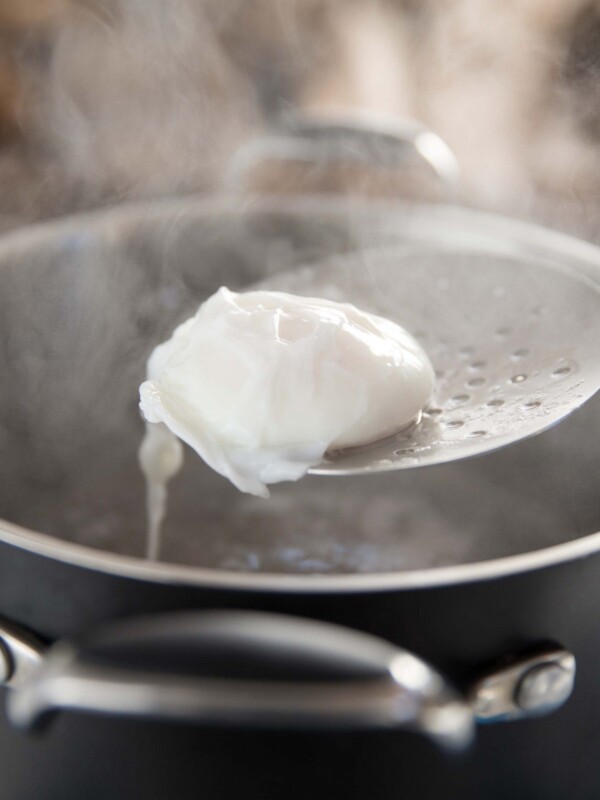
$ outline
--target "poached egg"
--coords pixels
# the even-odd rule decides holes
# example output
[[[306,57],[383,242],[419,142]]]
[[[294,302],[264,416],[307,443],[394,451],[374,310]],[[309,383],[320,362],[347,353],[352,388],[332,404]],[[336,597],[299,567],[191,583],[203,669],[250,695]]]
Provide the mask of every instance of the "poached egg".
[[[170,339],[156,347],[148,360],[146,381],[140,386],[140,407],[148,425],[147,438],[140,451],[140,460],[148,481],[165,484],[181,464],[180,440],[189,445],[206,463],[242,491],[268,498],[268,484],[298,479],[319,463],[328,451],[364,445],[396,433],[419,419],[434,390],[434,370],[424,350],[406,330],[390,320],[362,311],[350,304],[271,291],[233,292],[223,287],[201,305],[195,315],[177,327]]]

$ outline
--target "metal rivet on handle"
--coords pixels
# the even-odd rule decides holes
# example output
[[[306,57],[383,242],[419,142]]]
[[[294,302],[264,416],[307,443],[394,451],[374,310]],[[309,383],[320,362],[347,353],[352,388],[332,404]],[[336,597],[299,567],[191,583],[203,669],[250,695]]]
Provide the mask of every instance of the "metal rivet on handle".
[[[469,700],[477,719],[482,722],[513,720],[552,712],[564,704],[571,694],[574,685],[576,666],[574,657],[568,650],[558,649],[544,651],[508,664],[482,677],[472,688],[469,694]]]
[[[538,711],[549,710],[561,706],[568,698],[573,690],[574,680],[574,659],[570,669],[568,665],[564,666],[557,662],[540,665],[531,669],[521,678],[515,694],[515,701],[520,708],[527,711]]]

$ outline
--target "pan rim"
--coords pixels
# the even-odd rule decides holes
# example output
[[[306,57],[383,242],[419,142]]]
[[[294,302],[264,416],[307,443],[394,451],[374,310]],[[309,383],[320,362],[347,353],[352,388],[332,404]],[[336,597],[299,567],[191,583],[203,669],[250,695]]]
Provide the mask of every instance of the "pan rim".
[[[160,562],[149,562],[140,558],[103,551],[30,530],[0,518],[0,542],[10,545],[31,553],[72,565],[111,575],[154,583],[247,591],[261,593],[328,594],[361,593],[396,590],[424,589],[488,581],[547,568],[590,556],[600,551],[600,531],[570,541],[521,554],[483,561],[450,566],[392,572],[329,574],[257,573],[221,570]]]
[[[592,533],[563,543],[516,555],[459,565],[383,573],[310,574],[258,573],[228,571],[159,562],[151,563],[138,558],[99,550],[34,531],[0,519],[0,541],[25,551],[73,565],[112,575],[155,583],[261,592],[316,593],[337,594],[397,590],[423,589],[492,580],[549,567],[593,555],[600,550],[600,532]],[[534,224],[468,208],[441,205],[431,206],[315,196],[262,198],[250,197],[203,197],[191,196],[132,203],[75,214],[58,220],[49,220],[21,227],[0,236],[0,267],[24,249],[43,245],[44,241],[88,225],[85,232],[101,231],[117,222],[116,235],[126,231],[127,226],[175,211],[182,214],[195,212],[219,216],[232,210],[241,213],[245,210],[301,213],[314,212],[317,203],[320,210],[342,216],[362,210],[371,214],[404,212],[418,215],[427,214],[434,220],[451,224],[467,222],[484,235],[512,238],[522,245],[560,253],[579,262],[583,273],[595,282],[600,282],[600,248],[586,241]]]

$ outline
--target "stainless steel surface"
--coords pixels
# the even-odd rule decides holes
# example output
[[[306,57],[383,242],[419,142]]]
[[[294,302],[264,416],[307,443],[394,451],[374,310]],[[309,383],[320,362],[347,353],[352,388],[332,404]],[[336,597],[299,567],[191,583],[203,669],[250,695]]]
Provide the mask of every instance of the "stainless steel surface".
[[[597,276],[600,264],[596,248],[551,232],[464,210],[369,204],[319,199],[246,201],[239,207],[227,201],[189,199],[113,210],[13,234],[0,244],[0,367],[6,378],[0,398],[0,455],[4,479],[0,488],[0,535],[4,541],[63,560],[159,582],[179,582],[298,591],[366,590],[378,587],[422,586],[478,580],[579,557],[598,550],[600,518],[595,477],[600,404],[594,399],[579,412],[547,433],[473,461],[467,459],[426,469],[323,480],[320,476],[275,486],[269,503],[243,495],[190,454],[172,489],[161,564],[144,563],[144,489],[136,456],[143,429],[137,409],[137,392],[150,349],[223,282],[237,290],[304,264],[331,264],[334,256],[347,252],[350,266],[359,252],[414,250],[442,263],[451,249],[484,263],[510,248],[514,264],[554,260],[566,270]]]
[[[510,664],[486,676],[476,683],[469,694],[469,699],[476,717],[479,721],[497,721],[512,720],[549,713],[561,707],[571,695],[574,685],[576,669],[575,657],[568,651],[561,648],[537,654]]]
[[[473,736],[473,716],[469,707],[438,673],[417,657],[374,637],[335,626],[295,618],[249,612],[206,612],[150,619],[144,624],[118,625],[88,641],[88,650],[61,642],[50,649],[41,669],[9,696],[8,713],[17,726],[29,727],[52,711],[70,709],[197,722],[211,722],[270,727],[299,727],[406,728],[427,736],[449,750],[467,747]],[[171,651],[181,654],[183,648],[199,650],[202,662],[222,652],[224,645],[234,649],[238,663],[224,667],[248,672],[247,662],[265,651],[270,654],[269,673],[277,675],[279,662],[287,670],[295,658],[313,660],[320,674],[324,668],[328,678],[296,679],[264,679],[204,677],[184,672],[182,663],[172,660]],[[108,643],[111,655],[130,642],[144,653],[164,647],[172,671],[120,667],[94,662],[94,643],[102,654]]]
[[[18,689],[24,685],[42,662],[44,657],[45,647],[36,637],[0,619],[0,683],[14,689]]]

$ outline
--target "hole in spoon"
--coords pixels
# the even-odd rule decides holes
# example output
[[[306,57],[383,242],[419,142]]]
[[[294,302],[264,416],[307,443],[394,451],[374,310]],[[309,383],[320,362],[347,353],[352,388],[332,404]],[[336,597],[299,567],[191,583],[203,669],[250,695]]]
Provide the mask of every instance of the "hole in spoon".
[[[496,329],[495,333],[496,337],[500,338],[504,338],[510,334],[511,332],[511,328],[507,326],[503,326]]]
[[[447,428],[451,429],[455,429],[463,426],[464,422],[461,420],[450,420],[446,422],[445,421],[444,426]]]

